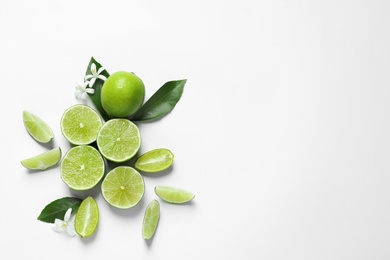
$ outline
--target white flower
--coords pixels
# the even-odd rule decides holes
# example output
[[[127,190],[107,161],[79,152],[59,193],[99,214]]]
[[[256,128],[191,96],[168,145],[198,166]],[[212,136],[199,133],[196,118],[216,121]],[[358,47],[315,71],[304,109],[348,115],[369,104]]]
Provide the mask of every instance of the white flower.
[[[66,212],[64,218],[64,220],[56,219],[55,220],[53,228],[53,230],[57,232],[61,232],[66,231],[69,236],[75,236],[76,234],[74,226],[74,222],[75,216],[71,214],[72,210],[72,208],[69,208]]]
[[[94,94],[94,89],[88,87],[88,82],[84,82],[84,84],[83,85],[79,84],[76,84],[75,94],[76,98],[84,100],[87,98],[87,94]]]
[[[96,71],[96,66],[93,62],[90,67],[90,72],[93,74],[89,75],[86,75],[84,80],[87,82],[89,82],[89,87],[92,87],[94,84],[96,80],[96,79],[100,79],[104,81],[107,79],[104,75],[101,75],[101,74],[105,69],[104,67],[100,67],[99,70]]]

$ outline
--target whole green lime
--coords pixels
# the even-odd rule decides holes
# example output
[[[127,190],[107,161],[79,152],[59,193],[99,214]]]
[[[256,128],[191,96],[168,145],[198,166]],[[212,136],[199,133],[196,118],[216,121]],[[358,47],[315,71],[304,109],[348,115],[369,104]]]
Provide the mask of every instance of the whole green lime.
[[[102,86],[101,95],[101,102],[104,109],[110,117],[128,117],[137,111],[142,105],[144,100],[145,94],[145,89],[143,81],[137,76],[133,72],[118,71],[109,76]]]

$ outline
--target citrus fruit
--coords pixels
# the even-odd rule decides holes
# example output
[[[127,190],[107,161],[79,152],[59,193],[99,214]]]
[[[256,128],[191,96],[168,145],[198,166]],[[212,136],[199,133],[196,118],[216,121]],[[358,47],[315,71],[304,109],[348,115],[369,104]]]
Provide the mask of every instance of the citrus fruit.
[[[90,196],[89,196],[83,200],[76,214],[74,225],[75,225],[75,229],[77,234],[84,238],[92,235],[95,231],[98,225],[99,219],[99,211],[98,206],[95,200]]]
[[[148,205],[145,211],[143,222],[142,230],[142,234],[143,238],[147,240],[151,238],[155,232],[156,229],[159,221],[160,215],[160,208],[159,204],[157,200],[152,200]]]
[[[101,187],[102,195],[107,202],[111,205],[117,208],[123,209],[127,209],[132,207],[136,205],[142,198],[145,190],[144,183],[142,176],[136,170],[131,167],[127,166],[118,166],[110,171],[106,176],[103,181]]]
[[[134,165],[136,169],[145,172],[151,172],[151,173],[163,171],[171,166],[173,162],[174,156],[171,151],[165,148],[158,148],[160,149],[155,149],[147,152],[143,154],[136,160]]]
[[[70,149],[65,155],[61,163],[61,168],[60,166],[62,180],[72,189],[77,190],[87,190],[92,188],[96,186],[103,177],[105,168],[104,161],[100,153],[94,147],[87,145],[83,146],[76,146]]]
[[[60,147],[59,147],[52,149],[43,153],[39,154],[27,159],[22,160],[21,163],[25,168],[32,170],[45,170],[55,165],[60,161],[62,154]]]
[[[103,124],[98,134],[97,141],[97,145],[102,155],[109,160],[116,162],[123,162],[128,160],[135,156],[139,149],[141,144],[141,139],[140,132],[137,126],[129,120],[125,119],[112,119]]]
[[[143,81],[137,76],[131,72],[119,71],[110,75],[104,83],[101,90],[101,102],[104,109],[110,117],[127,117],[131,115],[137,111],[142,105],[144,100],[145,94],[145,89]]]
[[[60,123],[62,133],[67,140],[71,143],[75,145],[86,145],[91,143],[95,141],[98,133],[102,124],[100,117],[97,112],[87,105],[77,104],[67,109],[62,116]]]
[[[180,204],[188,202],[192,200],[195,196],[194,194],[190,192],[185,190],[172,187],[164,186],[156,186],[155,188],[155,192],[158,197],[167,202],[175,204]]]
[[[54,135],[51,129],[46,122],[45,123],[42,119],[28,111],[23,111],[23,121],[26,129],[31,136],[37,141],[41,143],[47,143],[51,141],[53,139]]]

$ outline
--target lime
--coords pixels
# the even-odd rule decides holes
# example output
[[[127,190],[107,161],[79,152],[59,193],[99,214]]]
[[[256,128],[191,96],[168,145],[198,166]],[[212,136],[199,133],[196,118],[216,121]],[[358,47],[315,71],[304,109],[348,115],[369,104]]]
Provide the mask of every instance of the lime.
[[[61,169],[61,177],[64,182],[72,189],[77,190],[87,190],[92,188],[96,186],[103,177],[105,168],[104,161],[101,155],[98,150],[91,146],[88,145],[84,146],[76,146],[70,149],[65,155],[62,161],[60,169]]]
[[[100,151],[103,156],[108,159],[115,162],[123,162],[128,160],[135,156],[139,149],[141,144],[141,138],[140,133],[138,128],[135,124],[130,121],[126,119],[112,119],[103,124],[98,134],[97,140],[97,144]]]
[[[25,168],[32,170],[45,170],[55,165],[60,161],[62,154],[60,147],[59,147],[52,149],[43,153],[39,154],[27,159],[22,160],[21,163]]]
[[[131,167],[127,166],[118,166],[109,172],[104,179],[101,186],[102,195],[107,202],[111,205],[117,208],[123,209],[127,209],[132,207],[136,205],[142,198],[144,193],[144,182],[142,177],[136,170]]]
[[[155,188],[155,192],[158,197],[167,202],[175,204],[180,204],[188,202],[192,200],[195,196],[194,194],[190,192],[185,190],[172,187],[164,186],[156,186]]]
[[[98,113],[87,105],[77,104],[67,109],[62,116],[60,124],[62,133],[67,140],[71,143],[75,145],[84,145],[89,144],[95,141],[98,133],[102,125],[102,122]]]
[[[145,212],[143,222],[142,230],[142,234],[143,238],[147,240],[151,238],[155,232],[156,229],[159,221],[160,215],[160,208],[159,204],[157,200],[152,200],[148,205]]]
[[[92,235],[95,231],[98,225],[99,219],[99,211],[98,206],[95,200],[90,196],[89,196],[83,200],[76,214],[75,221],[74,223],[76,232],[82,237],[84,238]]]
[[[101,94],[101,102],[104,109],[110,117],[127,117],[131,115],[137,111],[142,105],[144,100],[145,94],[145,89],[144,84],[140,78],[131,72],[120,71],[114,73],[110,75],[104,83],[102,87]]]
[[[155,149],[147,152],[141,155],[135,162],[135,168],[138,170],[146,172],[159,172],[164,170],[168,168],[172,165],[174,157],[174,156],[171,151],[165,148],[158,148],[160,149]]]
[[[23,111],[23,121],[26,129],[31,136],[37,141],[41,143],[47,143],[51,141],[54,137],[54,135],[50,127],[42,119],[35,115],[27,111]]]

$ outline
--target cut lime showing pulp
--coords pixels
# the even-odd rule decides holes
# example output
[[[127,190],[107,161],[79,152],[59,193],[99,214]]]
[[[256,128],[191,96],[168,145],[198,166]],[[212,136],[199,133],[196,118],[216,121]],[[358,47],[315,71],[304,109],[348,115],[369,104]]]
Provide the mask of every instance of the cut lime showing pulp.
[[[118,166],[109,172],[105,177],[101,185],[102,195],[107,202],[111,205],[117,208],[123,209],[127,209],[132,207],[136,205],[142,198],[145,190],[144,183],[142,176],[134,169],[128,166]]]
[[[23,111],[23,121],[26,129],[31,136],[37,141],[41,143],[47,143],[49,142],[53,139],[54,135],[50,127],[42,119],[35,115],[27,111]]]
[[[128,160],[135,156],[139,149],[141,144],[141,138],[139,130],[137,126],[129,120],[125,119],[112,119],[103,124],[100,130],[97,139],[97,143],[99,150],[103,156],[109,160],[116,162],[123,162]]]
[[[142,230],[142,234],[143,238],[147,240],[151,238],[155,232],[156,229],[159,221],[160,215],[160,208],[159,204],[157,200],[152,200],[149,204],[146,209],[144,216]]]
[[[74,223],[76,232],[82,237],[84,238],[92,235],[95,231],[98,225],[99,219],[99,211],[98,206],[96,202],[93,198],[89,196],[83,200],[76,214],[75,221]]]
[[[98,151],[94,147],[86,145],[88,146],[76,146],[70,149],[65,155],[62,161],[61,166],[61,177],[64,182],[72,189],[77,190],[87,190],[92,188],[96,186],[102,178],[104,174],[104,161],[102,157]]]
[[[98,133],[102,125],[101,119],[97,112],[88,106],[87,105],[77,104],[67,109],[64,113],[61,119],[60,124],[62,133],[65,138],[71,143],[75,145],[86,145],[91,143],[95,141]]]
[[[58,147],[30,158],[22,160],[21,163],[25,168],[32,170],[45,170],[55,165],[60,161],[62,154],[60,147]]]
[[[135,168],[138,170],[146,172],[159,172],[164,170],[170,167],[171,166],[173,162],[174,156],[170,150],[164,148],[160,148],[158,149],[152,150],[145,153],[140,156],[135,162]]]
[[[195,196],[194,194],[190,192],[185,190],[172,187],[164,186],[156,186],[155,188],[155,192],[158,197],[167,202],[175,204],[180,204],[188,202],[192,200]]]

